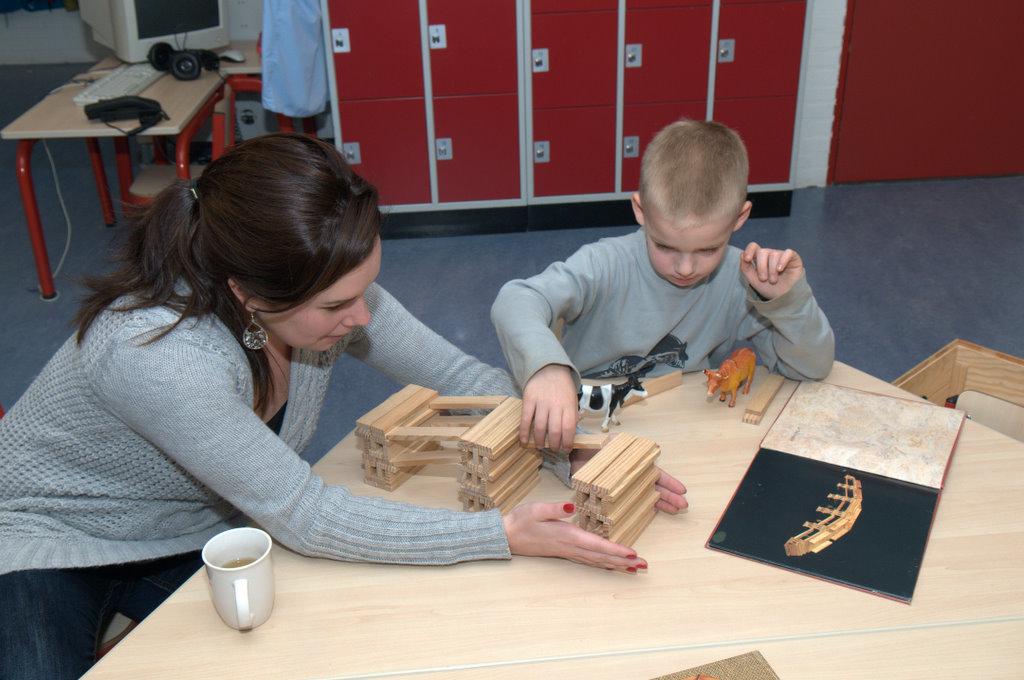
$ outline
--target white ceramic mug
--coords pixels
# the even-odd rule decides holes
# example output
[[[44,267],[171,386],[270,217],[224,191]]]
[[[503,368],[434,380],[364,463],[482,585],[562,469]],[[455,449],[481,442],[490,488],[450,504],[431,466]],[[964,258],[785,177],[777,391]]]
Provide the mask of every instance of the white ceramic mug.
[[[210,584],[212,600],[217,612],[227,625],[238,630],[249,630],[263,624],[270,617],[274,601],[274,581],[271,554],[272,541],[270,536],[260,529],[245,527],[225,531],[208,540],[201,552]]]

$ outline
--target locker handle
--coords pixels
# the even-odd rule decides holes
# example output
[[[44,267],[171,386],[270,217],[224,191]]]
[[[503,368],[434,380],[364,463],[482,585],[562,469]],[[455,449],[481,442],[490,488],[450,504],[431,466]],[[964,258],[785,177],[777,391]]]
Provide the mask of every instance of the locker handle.
[[[532,70],[534,73],[541,72],[548,72],[550,67],[549,62],[548,48],[532,49]]]
[[[626,68],[638,68],[642,66],[642,44],[627,44],[625,51],[625,64]]]
[[[718,54],[717,63],[731,63],[735,61],[735,39],[723,39],[719,41],[718,48]]]

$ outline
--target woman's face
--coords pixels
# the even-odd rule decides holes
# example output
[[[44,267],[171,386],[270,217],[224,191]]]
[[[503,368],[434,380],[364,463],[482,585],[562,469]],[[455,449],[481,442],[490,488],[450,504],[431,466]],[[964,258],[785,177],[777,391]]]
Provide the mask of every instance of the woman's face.
[[[267,332],[273,345],[320,351],[326,351],[355,328],[367,325],[371,318],[364,296],[366,289],[378,276],[381,264],[381,244],[378,238],[370,255],[358,266],[340,278],[333,284],[300,306],[281,312],[257,311],[257,319]],[[259,301],[254,300],[246,307],[260,309]]]

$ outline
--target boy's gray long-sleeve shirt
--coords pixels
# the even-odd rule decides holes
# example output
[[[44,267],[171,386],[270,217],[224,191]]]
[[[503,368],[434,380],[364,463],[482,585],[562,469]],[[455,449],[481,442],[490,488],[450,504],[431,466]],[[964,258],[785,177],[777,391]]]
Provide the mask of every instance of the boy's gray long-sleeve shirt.
[[[498,295],[490,314],[512,373],[520,387],[545,364],[560,364],[572,367],[580,378],[604,378],[638,371],[655,375],[674,368],[689,372],[717,366],[734,346],[750,341],[758,355],[758,363],[793,379],[823,379],[830,371],[834,357],[834,336],[827,319],[818,306],[805,277],[801,277],[789,292],[773,300],[760,300],[739,270],[741,251],[730,245],[716,272],[692,288],[680,288],[659,277],[650,263],[643,229],[628,235],[604,239],[581,248],[564,262],[556,262],[535,277],[507,282]],[[551,330],[559,317],[565,322],[560,343]]]
[[[178,318],[163,307],[124,313],[104,312],[94,322],[81,346],[69,338],[0,423],[0,574],[25,569],[79,567],[145,560],[199,549],[210,536],[252,518],[284,546],[306,555],[348,560],[414,564],[446,564],[465,560],[510,557],[499,511],[472,513],[423,508],[379,498],[356,496],[343,487],[326,485],[299,456],[316,429],[332,366],[345,351],[403,383],[416,383],[450,394],[514,394],[508,374],[471,358],[423,325],[381,288],[373,284],[365,294],[373,317],[368,327],[354,331],[327,352],[293,351],[287,409],[279,438],[254,413],[251,374],[243,349],[215,317],[187,321],[162,339],[147,345],[139,340]]]

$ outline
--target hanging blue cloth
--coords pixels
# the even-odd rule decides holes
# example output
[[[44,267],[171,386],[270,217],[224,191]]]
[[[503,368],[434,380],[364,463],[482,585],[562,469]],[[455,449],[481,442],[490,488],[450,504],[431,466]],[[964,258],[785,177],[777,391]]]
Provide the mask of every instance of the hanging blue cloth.
[[[319,0],[263,0],[262,56],[262,104],[265,109],[293,117],[308,117],[325,111],[328,99],[328,85]]]

